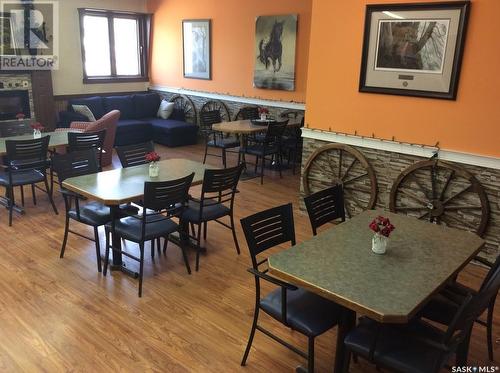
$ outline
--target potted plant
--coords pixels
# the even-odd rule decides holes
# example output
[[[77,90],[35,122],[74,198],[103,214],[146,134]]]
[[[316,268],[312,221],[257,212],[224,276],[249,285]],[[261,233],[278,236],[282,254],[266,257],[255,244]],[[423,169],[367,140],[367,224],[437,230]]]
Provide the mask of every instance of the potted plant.
[[[146,161],[149,162],[149,177],[154,178],[159,176],[159,167],[157,163],[160,159],[160,157],[157,153],[153,151],[146,154],[145,157]]]
[[[378,216],[369,224],[369,228],[375,233],[372,239],[372,251],[377,254],[384,254],[386,251],[387,243],[391,233],[395,228],[391,223],[388,217]]]
[[[259,108],[260,119],[263,121],[267,120],[267,115],[269,114],[269,110],[266,108]]]
[[[25,118],[25,114],[23,113],[20,113],[16,114],[16,119],[20,121],[21,121]]]

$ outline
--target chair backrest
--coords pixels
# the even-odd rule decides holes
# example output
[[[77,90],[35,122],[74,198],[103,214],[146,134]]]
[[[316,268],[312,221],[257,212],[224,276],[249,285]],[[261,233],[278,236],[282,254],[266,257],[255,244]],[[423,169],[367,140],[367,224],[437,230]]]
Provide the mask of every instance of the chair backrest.
[[[459,343],[465,336],[468,333],[474,322],[488,307],[490,303],[495,299],[500,288],[500,266],[498,266],[490,276],[487,281],[477,294],[473,296],[469,295],[456,314],[453,320],[449,325],[444,338],[444,343],[451,345]]]
[[[334,220],[340,219],[341,221],[345,221],[344,198],[342,185],[336,185],[312,194],[304,198],[305,204],[309,218],[313,233],[313,235],[317,235],[317,228],[325,224]]]
[[[296,244],[295,235],[293,214],[292,203],[272,208],[241,219],[241,223],[250,253],[254,269],[258,269],[258,265],[262,263],[257,261],[257,255],[271,248],[280,244],[290,242],[292,246]]]
[[[201,111],[200,114],[200,127],[202,131],[211,131],[212,127],[213,124],[222,122],[222,120],[221,115],[219,110],[213,110],[209,111]]]
[[[144,195],[143,200],[144,212],[142,216],[142,239],[144,240],[147,225],[150,224],[180,216],[187,203],[189,196],[189,190],[195,173],[192,173],[185,177],[174,180],[153,182],[145,182],[144,187]]]
[[[30,163],[32,167],[36,162],[40,162],[40,166],[46,164],[49,141],[50,141],[50,136],[44,136],[38,139],[20,140],[5,140],[7,157],[8,163],[17,165],[21,168],[23,163]]]
[[[101,165],[103,146],[105,139],[106,134],[106,130],[102,130],[95,132],[68,132],[68,152],[80,151],[85,150],[91,149],[95,151],[97,155],[98,159],[99,165]]]
[[[283,135],[287,125],[288,121],[289,120],[284,120],[286,121],[281,121],[275,122],[269,125],[268,125],[265,137],[264,142],[269,144],[278,143],[281,141]]]
[[[154,145],[152,141],[143,143],[121,146],[115,148],[120,161],[123,168],[139,165],[145,164],[149,162],[145,158],[146,154],[154,151]]]
[[[241,173],[244,167],[244,163],[237,166],[223,169],[209,169],[205,170],[202,188],[200,204],[200,219],[203,213],[203,209],[207,207],[219,204],[229,204],[229,208],[232,209],[234,202],[234,197],[237,191],[237,187]]]
[[[235,120],[248,120],[257,119],[260,117],[259,112],[259,107],[255,106],[245,106],[247,107],[242,107],[238,112],[235,117]]]
[[[488,282],[491,277],[497,271],[500,266],[500,255],[498,255],[495,261],[486,275],[481,285],[480,290],[487,285]]]
[[[0,137],[10,137],[24,135],[33,132],[29,124],[30,123],[19,121],[20,122],[15,124],[9,125],[4,125],[0,126]]]
[[[99,168],[95,151],[91,149],[63,154],[55,154],[52,158],[52,168],[57,174],[59,183],[61,187],[64,180],[68,178],[96,173],[99,171]]]

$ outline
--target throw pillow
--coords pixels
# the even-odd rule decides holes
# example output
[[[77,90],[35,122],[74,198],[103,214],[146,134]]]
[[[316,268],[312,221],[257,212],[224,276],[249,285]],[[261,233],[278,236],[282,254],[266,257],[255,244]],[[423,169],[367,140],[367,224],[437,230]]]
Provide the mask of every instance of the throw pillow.
[[[72,107],[75,112],[80,114],[88,118],[88,120],[92,122],[96,121],[96,119],[94,115],[87,105],[72,105]]]
[[[164,119],[168,119],[172,113],[174,109],[174,105],[176,105],[172,102],[169,102],[165,100],[162,100],[159,107],[157,115],[161,118]]]

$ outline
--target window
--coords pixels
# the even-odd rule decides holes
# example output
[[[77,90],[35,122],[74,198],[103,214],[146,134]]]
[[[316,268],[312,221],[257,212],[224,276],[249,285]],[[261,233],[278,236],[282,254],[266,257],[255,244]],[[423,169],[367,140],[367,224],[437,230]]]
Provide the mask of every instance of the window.
[[[83,68],[83,83],[90,83],[144,81],[148,81],[148,64],[150,24],[151,16],[147,14],[90,9],[79,9]]]

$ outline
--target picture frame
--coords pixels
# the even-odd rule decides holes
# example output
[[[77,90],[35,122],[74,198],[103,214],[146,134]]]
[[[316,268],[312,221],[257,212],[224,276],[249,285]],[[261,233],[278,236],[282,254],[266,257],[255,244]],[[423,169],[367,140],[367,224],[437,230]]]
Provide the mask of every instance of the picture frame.
[[[211,80],[211,19],[190,19],[182,21],[183,56],[183,76],[187,78]]]
[[[367,5],[366,10],[359,91],[363,92],[422,97],[456,100],[469,13],[471,5],[469,1],[455,1],[453,2]]]
[[[10,12],[0,12],[0,38],[1,36],[0,45],[0,56],[14,56],[19,54],[19,49],[17,45],[13,36],[14,34],[14,27],[12,23],[11,16]]]

